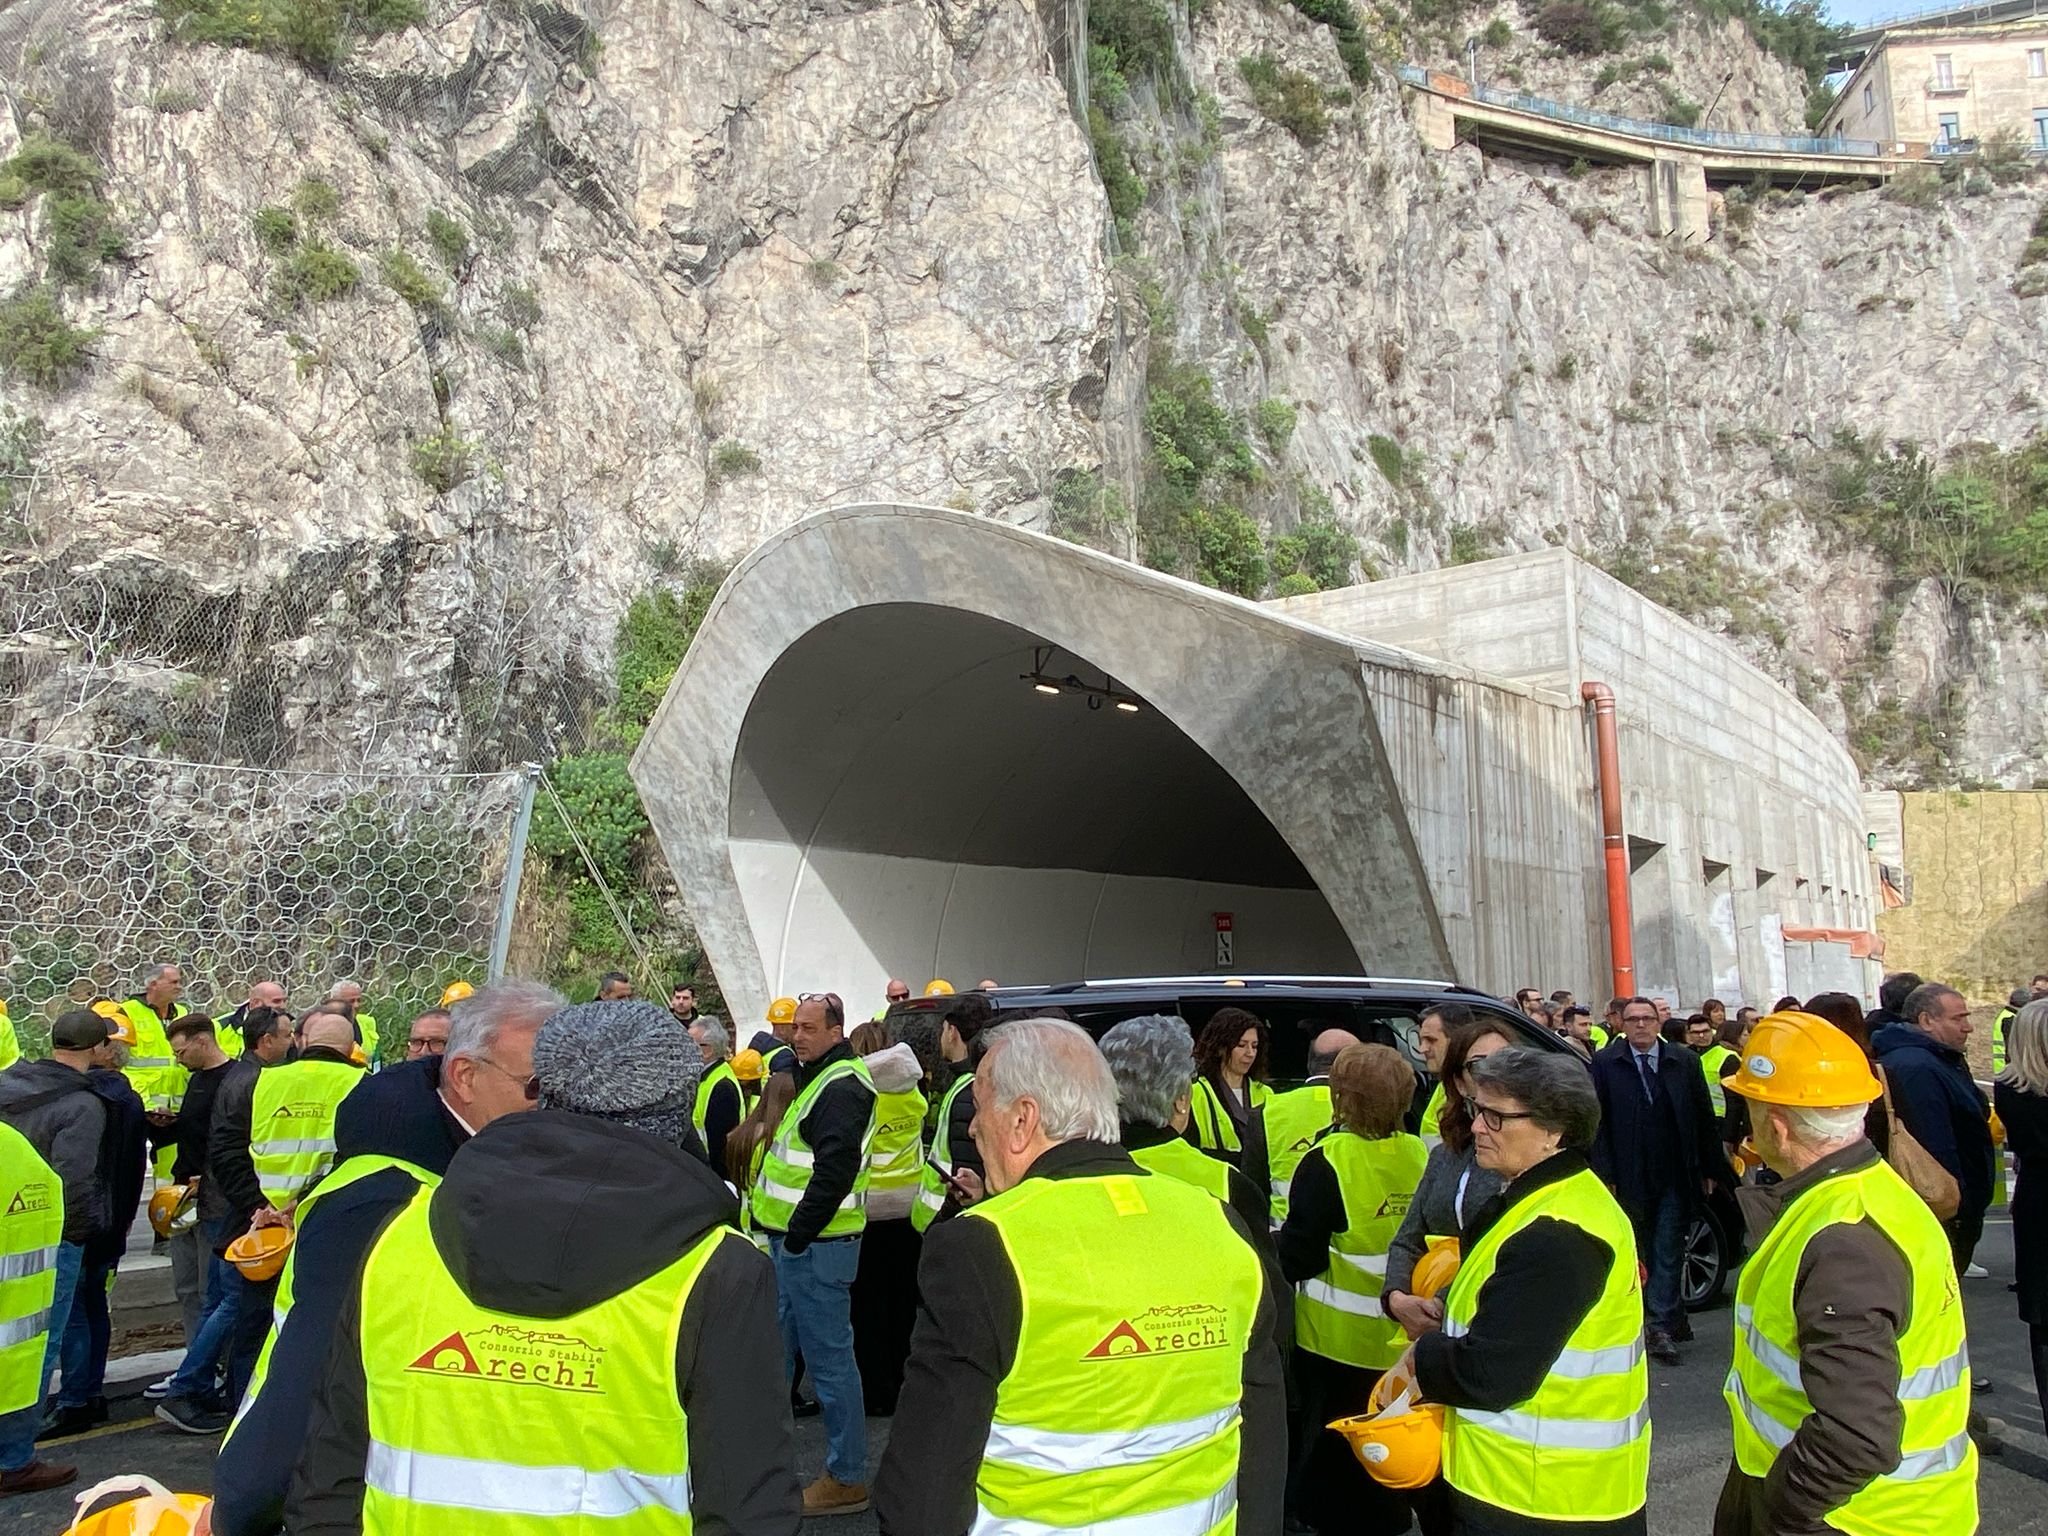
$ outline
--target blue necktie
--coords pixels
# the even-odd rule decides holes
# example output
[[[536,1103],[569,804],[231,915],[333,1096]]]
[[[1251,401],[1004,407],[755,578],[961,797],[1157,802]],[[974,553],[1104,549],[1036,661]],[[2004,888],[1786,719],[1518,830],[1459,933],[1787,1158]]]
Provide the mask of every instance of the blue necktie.
[[[1655,1069],[1653,1063],[1654,1058],[1638,1052],[1636,1059],[1644,1090],[1646,1101],[1654,1103],[1655,1093]]]

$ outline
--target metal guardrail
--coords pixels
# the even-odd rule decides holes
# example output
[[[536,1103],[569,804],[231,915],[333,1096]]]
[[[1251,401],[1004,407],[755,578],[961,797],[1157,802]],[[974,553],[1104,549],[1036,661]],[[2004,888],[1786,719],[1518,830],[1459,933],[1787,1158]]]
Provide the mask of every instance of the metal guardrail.
[[[1876,158],[1882,154],[1879,142],[1814,136],[1735,133],[1650,122],[1579,107],[1520,92],[1513,92],[1459,80],[1459,85],[1474,100],[1552,119],[1624,135],[1699,148],[1735,150],[1764,153]],[[1405,64],[1396,68],[1402,83],[1429,89],[1430,70]]]

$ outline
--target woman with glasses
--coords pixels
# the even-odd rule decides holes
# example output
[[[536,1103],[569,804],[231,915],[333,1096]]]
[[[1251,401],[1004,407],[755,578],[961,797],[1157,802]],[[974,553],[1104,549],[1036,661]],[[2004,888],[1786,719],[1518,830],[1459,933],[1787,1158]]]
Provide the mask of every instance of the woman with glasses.
[[[1300,1412],[1292,1439],[1288,1506],[1297,1521],[1321,1532],[1361,1536],[1407,1531],[1411,1512],[1405,1499],[1367,1476],[1342,1439],[1323,1428],[1333,1419],[1368,1412],[1372,1388],[1403,1351],[1406,1337],[1380,1306],[1388,1249],[1402,1210],[1423,1171],[1427,1154],[1420,1138],[1402,1130],[1417,1080],[1405,1057],[1384,1045],[1354,1044],[1339,1052],[1328,1075],[1334,1124],[1304,1154],[1291,1179],[1288,1214],[1276,1240],[1282,1274],[1295,1288],[1295,1372]]]
[[[1419,1399],[1446,1407],[1442,1479],[1448,1490],[1448,1529],[1457,1534],[1541,1530],[1548,1536],[1643,1536],[1650,1440],[1640,1275],[1631,1222],[1586,1160],[1599,1120],[1599,1102],[1585,1064],[1559,1053],[1512,1046],[1469,1064],[1466,1102],[1478,1163],[1506,1181],[1500,1198],[1465,1227],[1461,1265],[1444,1298],[1443,1327],[1418,1339],[1393,1371],[1397,1382],[1412,1383]]]

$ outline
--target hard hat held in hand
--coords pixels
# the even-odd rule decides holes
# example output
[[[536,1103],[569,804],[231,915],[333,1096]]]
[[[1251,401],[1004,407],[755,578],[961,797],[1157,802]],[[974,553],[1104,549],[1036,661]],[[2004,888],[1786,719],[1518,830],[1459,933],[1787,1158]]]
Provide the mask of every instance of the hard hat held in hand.
[[[1371,1413],[1337,1420],[1326,1426],[1344,1437],[1361,1465],[1375,1481],[1389,1488],[1405,1490],[1422,1487],[1436,1478],[1440,1470],[1445,1411],[1438,1405],[1415,1406],[1412,1401],[1413,1383],[1403,1378],[1397,1395],[1389,1392],[1390,1371],[1376,1386],[1370,1400]]]
[[[197,1222],[197,1203],[196,1185],[168,1185],[155,1191],[148,1201],[148,1222],[158,1237],[168,1238],[191,1229]]]
[[[1722,1082],[1726,1089],[1757,1102],[1804,1108],[1841,1108],[1875,1101],[1882,1091],[1860,1046],[1840,1029],[1814,1014],[1789,1010],[1759,1019],[1745,1043],[1740,1069]]]
[[[293,1241],[292,1229],[285,1226],[268,1226],[252,1229],[229,1244],[223,1254],[227,1262],[234,1265],[247,1280],[257,1284],[266,1281],[280,1273]]]
[[[209,1527],[210,1498],[195,1493],[173,1493],[146,1476],[135,1475],[110,1478],[76,1495],[77,1509],[66,1536],[202,1536]],[[85,1511],[102,1499],[115,1493],[135,1493],[141,1495],[89,1514]]]
[[[1408,1291],[1415,1296],[1428,1299],[1437,1297],[1448,1288],[1458,1271],[1461,1259],[1458,1239],[1451,1237],[1426,1237],[1426,1251],[1414,1265]]]

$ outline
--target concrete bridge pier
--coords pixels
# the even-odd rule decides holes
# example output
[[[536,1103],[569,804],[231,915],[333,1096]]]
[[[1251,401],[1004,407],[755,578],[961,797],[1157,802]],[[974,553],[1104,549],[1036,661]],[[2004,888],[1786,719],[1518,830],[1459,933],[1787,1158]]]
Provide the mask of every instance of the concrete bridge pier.
[[[1687,243],[1704,241],[1709,237],[1710,205],[1704,161],[1696,156],[1660,153],[1645,164],[1648,232],[1660,237],[1676,237]]]

